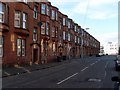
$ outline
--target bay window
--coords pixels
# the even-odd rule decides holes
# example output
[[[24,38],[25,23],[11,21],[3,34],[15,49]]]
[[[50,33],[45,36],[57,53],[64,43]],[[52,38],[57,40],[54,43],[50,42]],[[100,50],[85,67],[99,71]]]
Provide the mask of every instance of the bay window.
[[[45,4],[41,4],[41,14],[45,14],[46,10],[46,5]]]
[[[25,13],[23,13],[23,28],[26,29],[27,23],[27,14]]]
[[[20,27],[20,13],[21,15],[20,11],[15,11],[15,17],[14,26],[16,27]]]

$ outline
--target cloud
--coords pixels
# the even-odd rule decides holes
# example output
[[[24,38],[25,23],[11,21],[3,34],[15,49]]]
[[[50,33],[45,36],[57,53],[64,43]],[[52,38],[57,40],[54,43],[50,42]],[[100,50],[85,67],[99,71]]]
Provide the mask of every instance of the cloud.
[[[97,35],[93,35],[97,38],[95,39],[98,39],[101,43],[102,44],[109,42],[118,42],[118,32],[112,32],[110,33],[106,33]]]
[[[117,1],[113,0],[84,0],[84,1],[77,3],[75,7],[74,7],[72,11],[73,11],[73,13],[81,14],[85,16],[86,17],[90,18],[91,19],[96,19],[101,20],[111,18],[117,17],[117,4],[118,6]]]

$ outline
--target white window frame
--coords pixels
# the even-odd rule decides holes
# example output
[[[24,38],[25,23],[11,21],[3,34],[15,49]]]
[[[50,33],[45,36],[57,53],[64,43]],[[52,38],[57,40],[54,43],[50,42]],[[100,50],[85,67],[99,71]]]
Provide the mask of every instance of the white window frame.
[[[50,10],[48,4],[46,8],[47,8],[47,14],[49,17],[50,13]]]
[[[75,24],[74,31],[76,32],[77,31],[76,28],[77,28]]]
[[[22,56],[25,56],[26,52],[25,54],[26,51],[25,50],[25,45],[26,47],[25,43],[26,43],[25,39],[22,39],[22,51],[21,49],[22,53]]]
[[[68,33],[68,41],[70,41],[70,33]]]
[[[49,35],[49,23],[46,23],[46,35]]]
[[[21,39],[18,38],[17,41],[17,56],[21,56]]]
[[[65,40],[66,39],[65,32],[64,30],[63,32],[63,40]]]
[[[27,27],[27,14],[25,13],[23,13],[23,28],[26,29]]]
[[[0,19],[0,23],[4,23],[4,12],[0,12],[0,13],[2,17]]]
[[[14,23],[15,28],[16,27],[20,27],[20,23],[21,13],[20,11],[15,11]],[[17,26],[15,22],[18,21],[18,25]],[[16,18],[16,16],[17,16],[17,17]]]
[[[41,14],[46,14],[46,4],[41,4]]]
[[[38,17],[37,12],[37,6],[34,6],[34,12],[33,16],[36,20],[37,19],[37,15]]]
[[[44,35],[45,35],[46,24],[45,26],[45,24],[47,23],[43,22],[42,21],[41,30],[41,34]],[[44,29],[44,34],[43,32]]]
[[[52,20],[56,19],[55,18],[55,10],[52,10]]]
[[[65,21],[66,21],[64,17],[63,19],[63,26],[65,26]]]
[[[70,21],[68,21],[68,26],[69,30],[70,28],[71,24],[70,26]]]

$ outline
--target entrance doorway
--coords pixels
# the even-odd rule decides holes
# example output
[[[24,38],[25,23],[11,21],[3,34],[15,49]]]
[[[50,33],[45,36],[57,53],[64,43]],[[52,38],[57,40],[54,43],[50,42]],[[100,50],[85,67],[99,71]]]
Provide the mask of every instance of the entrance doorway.
[[[38,49],[33,49],[33,63],[35,63],[38,59]]]

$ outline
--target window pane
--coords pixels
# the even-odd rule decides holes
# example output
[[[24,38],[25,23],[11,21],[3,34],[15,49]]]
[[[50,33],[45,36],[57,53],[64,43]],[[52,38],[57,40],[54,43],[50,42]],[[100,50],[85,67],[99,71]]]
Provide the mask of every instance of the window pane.
[[[20,27],[20,12],[19,11],[15,11],[15,22],[14,20],[15,27]]]
[[[56,19],[55,18],[55,12],[56,11],[52,10],[52,20]]]
[[[65,31],[63,31],[63,40],[65,40]]]
[[[41,29],[41,34],[45,34],[45,22],[42,22]]]
[[[56,20],[58,20],[58,13],[56,11]]]
[[[2,3],[0,1],[0,12],[2,12]]]
[[[33,41],[37,41],[37,30],[38,29],[34,28],[33,33]]]
[[[34,18],[37,19],[37,7],[35,5],[34,10]]]
[[[58,26],[56,29],[56,39],[58,36]]]
[[[47,13],[48,17],[49,15],[50,11],[49,13],[50,9],[49,11],[49,6],[47,6]]]
[[[21,54],[21,39],[17,39],[17,56],[20,56]]]
[[[25,56],[25,40],[22,40],[22,56]]]
[[[46,12],[45,8],[45,4],[42,4],[41,7],[42,10],[41,11],[42,14],[45,14],[45,10]]]
[[[53,27],[52,30],[52,37],[55,37],[55,27]]]
[[[65,25],[65,18],[63,18],[63,25]]]
[[[49,35],[49,23],[46,23],[46,35]]]
[[[0,47],[0,57],[4,56],[3,55],[3,47]]]
[[[4,13],[0,13],[0,22],[4,22]]]

